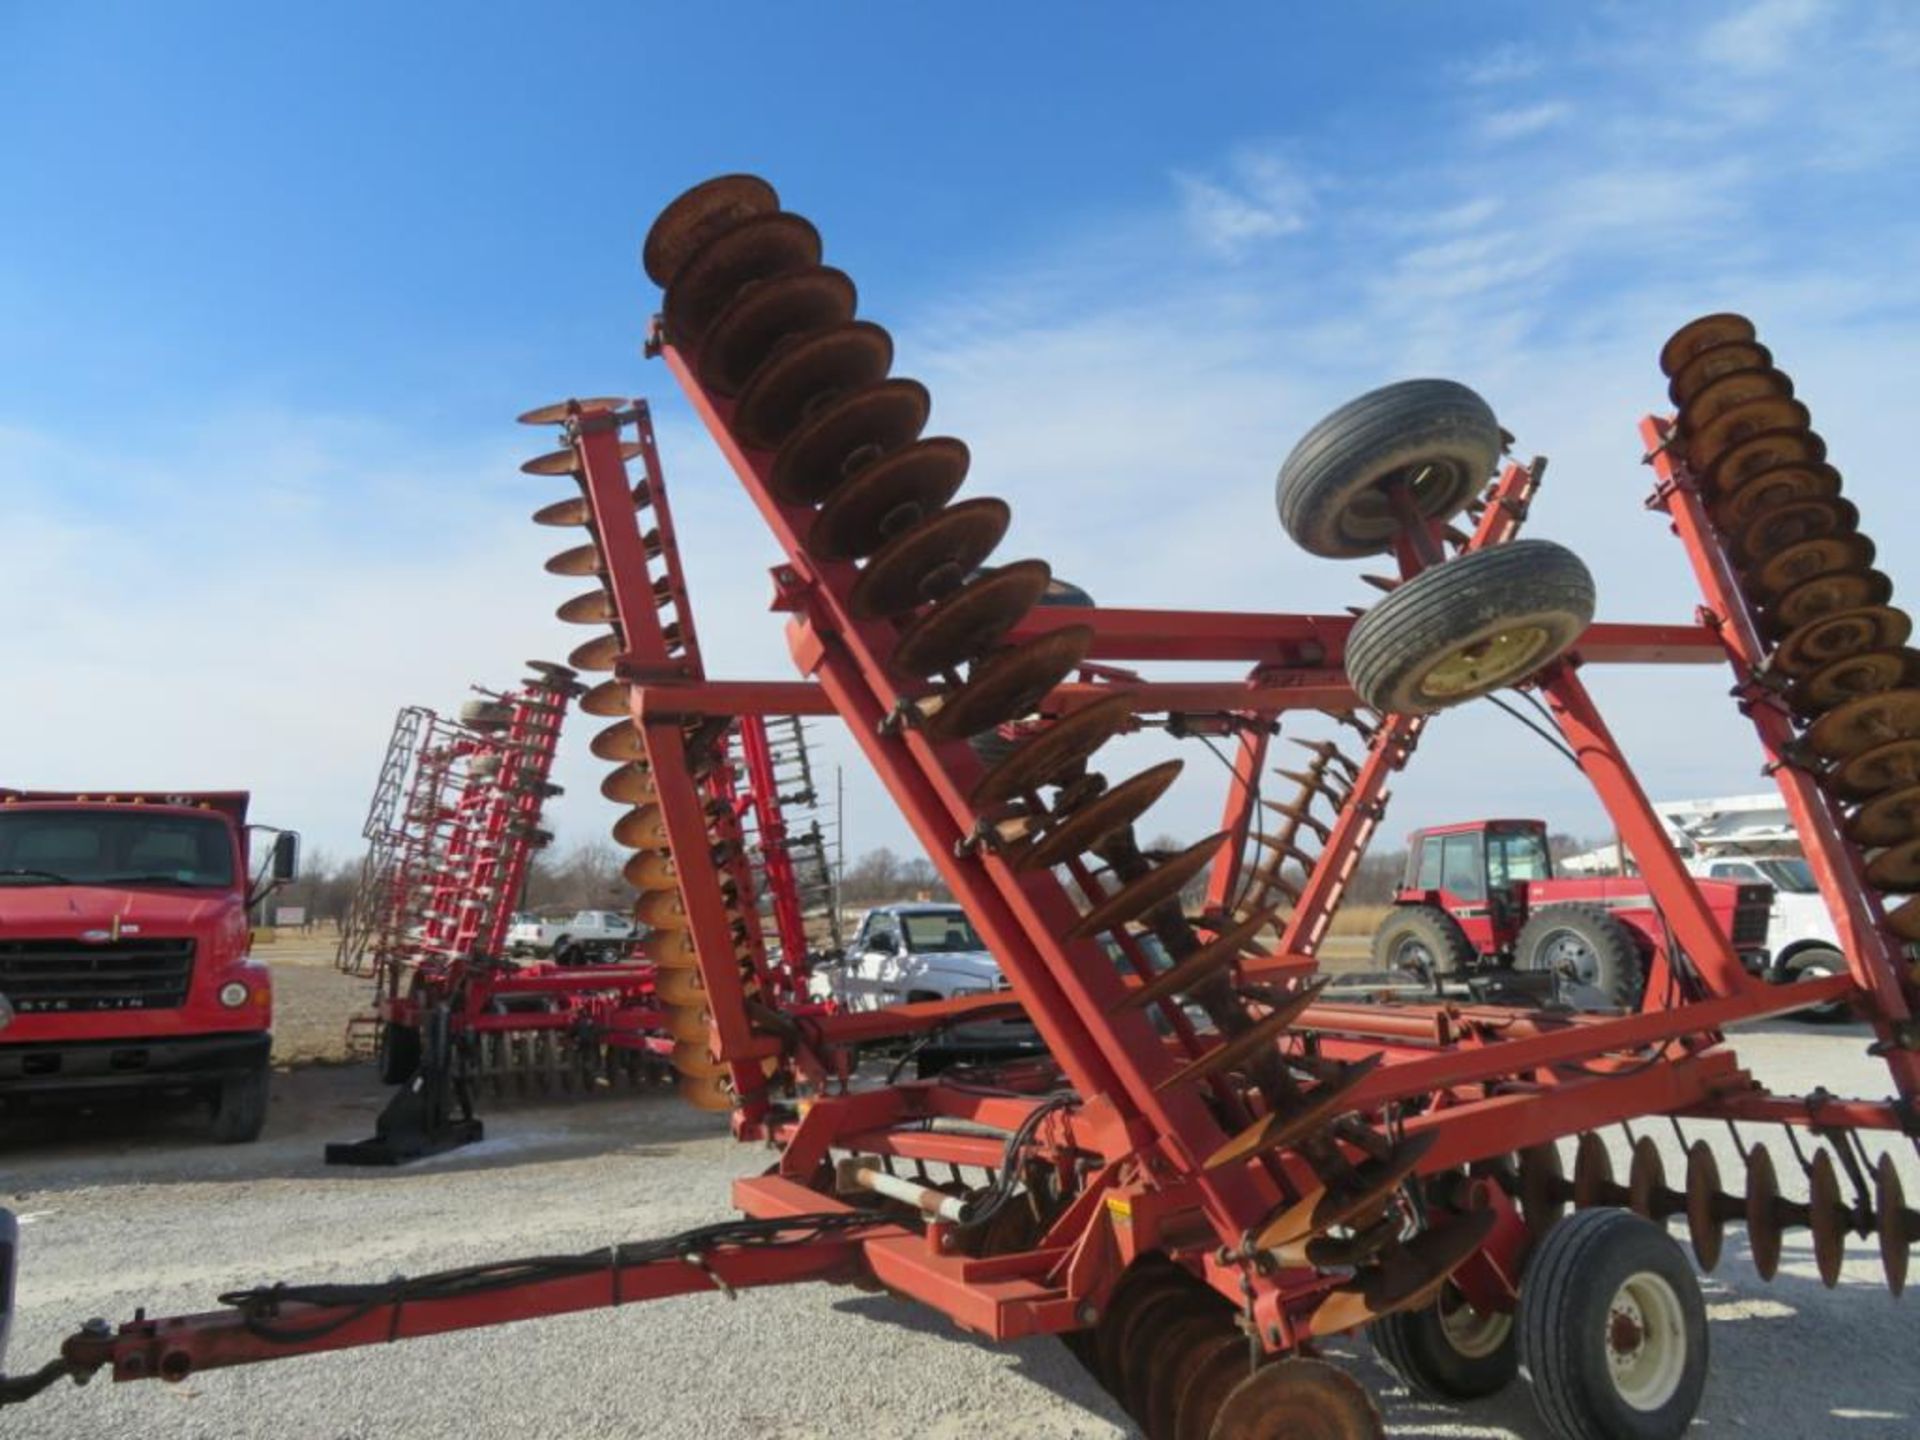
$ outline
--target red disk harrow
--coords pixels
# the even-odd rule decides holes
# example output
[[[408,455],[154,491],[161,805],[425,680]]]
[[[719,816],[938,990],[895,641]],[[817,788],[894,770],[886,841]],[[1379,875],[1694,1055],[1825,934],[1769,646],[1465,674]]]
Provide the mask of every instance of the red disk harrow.
[[[648,234],[643,261],[666,295],[651,339],[786,556],[771,577],[799,682],[709,681],[686,607],[645,404],[572,400],[521,417],[560,429],[561,447],[526,468],[578,485],[536,518],[587,532],[548,568],[599,582],[561,613],[606,629],[572,658],[612,670],[587,696],[630,864],[684,1093],[780,1148],[772,1170],[734,1185],[742,1220],[604,1251],[357,1286],[256,1288],[211,1313],[82,1331],[14,1396],[66,1374],[181,1378],[202,1369],[698,1290],[817,1280],[883,1285],[993,1339],[1058,1333],[1155,1440],[1379,1435],[1367,1392],[1315,1353],[1325,1338],[1360,1328],[1417,1393],[1448,1399],[1490,1393],[1525,1367],[1547,1430],[1578,1439],[1680,1435],[1705,1385],[1705,1314],[1693,1268],[1664,1223],[1682,1217],[1698,1262],[1712,1267],[1734,1221],[1767,1276],[1796,1228],[1831,1285],[1850,1237],[1872,1239],[1897,1293],[1920,1225],[1900,1181],[1920,1125],[1920,984],[1907,949],[1920,901],[1886,912],[1879,895],[1920,892],[1920,690],[1906,628],[1804,408],[1744,320],[1718,315],[1685,327],[1662,353],[1678,415],[1642,424],[1656,493],[1701,582],[1702,610],[1685,625],[1596,624],[1592,580],[1569,550],[1519,534],[1545,465],[1502,462],[1510,441],[1481,397],[1445,380],[1389,385],[1335,411],[1300,440],[1279,477],[1283,528],[1316,555],[1391,558],[1380,601],[1356,616],[1126,610],[1060,603],[1044,560],[995,558],[1011,514],[998,498],[960,498],[967,447],[927,434],[927,389],[893,374],[888,332],[855,314],[853,281],[822,263],[820,234],[756,178],[728,175],[674,200]],[[1591,781],[1663,922],[1636,1010],[1579,1012],[1554,994],[1333,1000],[1316,961],[1331,916],[1433,716],[1508,687]],[[1002,967],[1011,990],[865,1012],[799,1016],[757,924],[738,808],[717,776],[733,718],[832,714],[845,723]],[[1777,988],[1749,976],[1673,849],[1580,676],[1585,665],[1726,663],[1845,942],[1848,973]],[[1776,1095],[1743,1068],[1729,1028],[1837,999],[1870,1023],[1892,1096]],[[1142,849],[1135,826],[1181,772],[1175,759],[1122,779],[1097,768],[1102,745],[1142,726],[1236,743],[1220,831],[1170,854]],[[857,1046],[1021,1011],[1041,1034],[1048,1057],[912,1083],[848,1083]],[[1160,680],[1135,669],[1170,660],[1216,666],[1217,678]],[[1717,1132],[1745,1162],[1744,1193],[1723,1189]],[[1275,769],[1275,738],[1304,743],[1304,761]],[[1627,1138],[1624,1181],[1601,1130]]]

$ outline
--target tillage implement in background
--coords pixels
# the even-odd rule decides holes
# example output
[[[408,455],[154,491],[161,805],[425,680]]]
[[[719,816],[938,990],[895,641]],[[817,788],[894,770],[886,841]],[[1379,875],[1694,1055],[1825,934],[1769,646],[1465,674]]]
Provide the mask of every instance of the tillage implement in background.
[[[580,486],[543,515],[586,532],[551,568],[599,581],[566,609],[596,625],[612,678],[588,692],[640,900],[684,1092],[780,1147],[776,1166],[733,1187],[743,1220],[612,1250],[360,1285],[250,1289],[210,1314],[85,1329],[16,1396],[63,1375],[161,1376],[695,1290],[816,1280],[886,1286],[991,1339],[1060,1334],[1153,1438],[1378,1436],[1382,1424],[1362,1386],[1314,1353],[1322,1339],[1358,1328],[1420,1395],[1486,1395],[1526,1369],[1544,1424],[1556,1437],[1678,1436],[1706,1383],[1705,1314],[1693,1268],[1663,1222],[1684,1216],[1696,1259],[1712,1266],[1731,1221],[1770,1275],[1785,1232],[1804,1230],[1829,1284],[1850,1236],[1873,1242],[1898,1292],[1917,1225],[1896,1164],[1920,1130],[1912,901],[1887,912],[1879,895],[1920,892],[1920,701],[1900,613],[1803,407],[1743,319],[1721,315],[1687,326],[1662,353],[1678,414],[1642,424],[1656,494],[1701,582],[1704,608],[1691,624],[1595,624],[1592,580],[1573,553],[1519,534],[1545,465],[1502,460],[1510,441],[1478,395],[1444,380],[1378,389],[1316,424],[1284,463],[1277,495],[1284,529],[1315,555],[1388,559],[1381,600],[1354,616],[1155,611],[1041,603],[1054,579],[1044,559],[1001,557],[1009,505],[963,491],[967,447],[928,431],[927,388],[894,372],[892,337],[856,312],[853,280],[823,263],[820,233],[754,177],[723,176],[676,199],[646,237],[644,267],[666,292],[652,340],[783,552],[772,581],[800,682],[707,679],[655,490],[648,410],[624,399],[571,400],[522,417],[561,436],[544,468]],[[1556,998],[1333,1000],[1315,955],[1401,771],[1440,711],[1512,687],[1593,784],[1661,920],[1633,1009],[1577,1010]],[[838,714],[1000,963],[1011,991],[799,1019],[748,915],[740,839],[711,777],[734,717]],[[1775,987],[1751,977],[1669,841],[1580,677],[1585,665],[1727,664],[1841,932],[1847,973]],[[1870,1023],[1893,1098],[1774,1095],[1744,1071],[1727,1027],[1839,999]],[[1167,854],[1142,848],[1135,828],[1182,767],[1107,775],[1101,746],[1141,726],[1230,741],[1234,772],[1217,833]],[[1037,1027],[1049,1057],[904,1084],[845,1085],[852,1047],[1016,1011]],[[1744,1186],[1728,1187],[1706,1136],[1730,1129],[1745,1160]],[[1216,666],[1214,679],[1149,679],[1129,667],[1173,660]],[[1602,1129],[1630,1136],[1630,1170],[1617,1177]]]

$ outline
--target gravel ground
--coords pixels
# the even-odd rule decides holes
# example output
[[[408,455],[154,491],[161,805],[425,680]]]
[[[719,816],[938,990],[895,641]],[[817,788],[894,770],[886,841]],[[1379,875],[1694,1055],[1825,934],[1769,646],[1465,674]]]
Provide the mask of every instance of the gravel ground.
[[[366,1135],[382,1097],[364,1067],[306,1066],[281,1075],[267,1137],[251,1148],[212,1148],[189,1117],[122,1118],[118,1124],[30,1122],[0,1130],[0,1197],[27,1221],[14,1366],[37,1365],[82,1318],[209,1308],[220,1289],[259,1282],[377,1277],[514,1254],[584,1249],[726,1217],[728,1179],[762,1169],[768,1155],[728,1140],[720,1123],[659,1094],[507,1109],[491,1115],[484,1145],[396,1173],[332,1172],[318,1162],[322,1141]],[[206,1375],[182,1385],[63,1387],[0,1419],[0,1433],[52,1437],[513,1437],[1114,1436],[1132,1433],[1105,1394],[1049,1339],[994,1347],[969,1339],[931,1311],[887,1297],[809,1286],[679,1300]],[[1873,1251],[1856,1243],[1838,1291],[1819,1286],[1805,1240],[1790,1236],[1780,1279],[1759,1283],[1735,1228],[1719,1271],[1706,1281],[1715,1361],[1699,1428],[1762,1437],[1887,1437],[1920,1435],[1920,1310],[1886,1297]],[[1863,1056],[1863,1033],[1778,1024],[1742,1037],[1747,1063],[1771,1083],[1881,1094],[1885,1075]],[[1379,1397],[1395,1436],[1538,1436],[1524,1387],[1461,1411],[1411,1402],[1356,1339],[1336,1351]],[[1920,1168],[1906,1152],[1909,1195],[1920,1194]]]

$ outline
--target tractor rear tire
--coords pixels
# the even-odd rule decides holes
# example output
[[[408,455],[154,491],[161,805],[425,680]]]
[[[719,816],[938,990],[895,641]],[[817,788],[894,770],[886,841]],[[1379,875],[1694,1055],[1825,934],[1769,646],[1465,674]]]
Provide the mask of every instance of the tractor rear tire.
[[[1372,956],[1376,968],[1389,971],[1412,971],[1431,983],[1438,976],[1458,974],[1470,968],[1477,955],[1460,925],[1443,909],[1426,905],[1396,905],[1381,921],[1373,937]]]
[[[1378,1358],[1404,1382],[1416,1397],[1445,1402],[1482,1398],[1497,1393],[1513,1380],[1518,1371],[1518,1335],[1512,1314],[1482,1315],[1472,1309],[1450,1284],[1434,1304],[1385,1316],[1367,1327],[1367,1335]]]
[[[1301,439],[1283,463],[1275,489],[1280,521],[1294,542],[1311,553],[1330,558],[1356,558],[1390,551],[1401,527],[1381,488],[1399,477],[1411,483],[1415,505],[1425,517],[1444,523],[1460,512],[1490,479],[1505,443],[1492,409],[1473,390],[1447,379],[1421,379],[1396,383],[1363,395],[1326,416]]]
[[[1520,1358],[1530,1382],[1537,1410],[1554,1440],[1676,1440],[1688,1429],[1705,1385],[1710,1351],[1705,1307],[1691,1263],[1663,1228],[1620,1208],[1596,1208],[1576,1213],[1551,1229],[1531,1253],[1521,1285],[1518,1318]]]
[[[1577,1010],[1615,1009],[1630,1012],[1638,1007],[1644,985],[1644,962],[1633,932],[1622,920],[1600,906],[1573,902],[1545,906],[1534,912],[1523,925],[1514,945],[1514,964],[1519,971],[1556,971],[1556,994]],[[1565,972],[1572,967],[1571,984]]]
[[[1578,557],[1563,547],[1545,540],[1520,540],[1456,556],[1407,580],[1361,616],[1348,634],[1344,667],[1361,701],[1382,713],[1432,713],[1519,683],[1571,649],[1591,621],[1595,606],[1594,580]]]

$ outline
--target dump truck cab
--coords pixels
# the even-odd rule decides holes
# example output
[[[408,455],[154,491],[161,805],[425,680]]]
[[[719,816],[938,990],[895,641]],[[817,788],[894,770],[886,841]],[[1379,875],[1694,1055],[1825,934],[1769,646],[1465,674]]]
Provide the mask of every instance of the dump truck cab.
[[[291,832],[277,832],[257,883],[253,881],[244,792],[115,794],[0,790],[0,1107],[12,1109],[43,1100],[104,1101],[136,1092],[160,1092],[211,1103],[215,1138],[233,1142],[256,1139],[265,1117],[271,1043],[272,987],[268,968],[251,955],[250,907],[296,870],[297,841]]]

